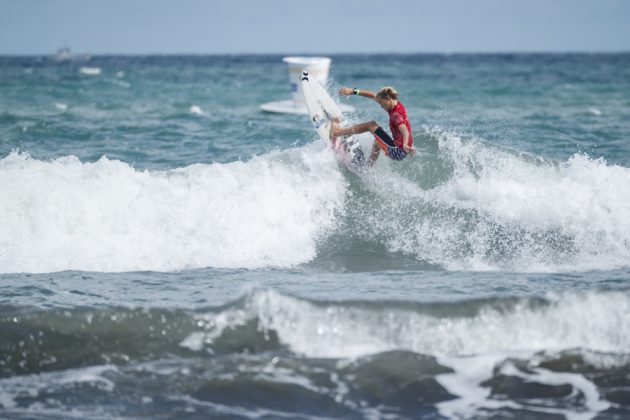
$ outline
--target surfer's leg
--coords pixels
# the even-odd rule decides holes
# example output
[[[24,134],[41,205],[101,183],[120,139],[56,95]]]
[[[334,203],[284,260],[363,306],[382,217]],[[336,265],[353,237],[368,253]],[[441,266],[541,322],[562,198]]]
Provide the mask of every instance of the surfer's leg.
[[[375,145],[377,144],[389,158],[399,161],[405,159],[408,154],[396,145],[394,141],[389,134],[382,129],[383,128],[378,127],[374,134],[375,141]]]
[[[367,122],[355,125],[350,127],[344,128],[338,127],[337,122],[333,120],[331,124],[330,138],[333,138],[368,132],[374,133],[378,128],[378,124],[374,121]]]
[[[374,141],[371,155],[368,163],[371,167],[378,157],[381,150],[382,149],[386,156],[391,157],[390,153],[392,149],[396,149],[393,139],[380,127],[378,125],[376,129],[373,133],[374,135]]]
[[[368,161],[368,166],[372,166],[378,158],[380,153],[381,148],[379,144],[375,141],[373,145],[370,157]]]

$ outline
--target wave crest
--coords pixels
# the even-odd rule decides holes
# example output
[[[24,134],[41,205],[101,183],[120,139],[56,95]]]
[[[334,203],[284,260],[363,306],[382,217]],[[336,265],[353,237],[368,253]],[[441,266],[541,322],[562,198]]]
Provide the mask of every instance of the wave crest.
[[[578,154],[563,162],[553,161],[440,130],[427,129],[416,138],[421,154],[400,164],[382,159],[373,170],[358,176],[340,168],[322,142],[225,164],[199,164],[168,171],[139,171],[124,162],[103,158],[93,163],[83,163],[70,156],[45,163],[14,152],[0,161],[0,272],[176,270],[205,267],[236,268],[290,268],[306,263],[332,270],[379,270],[415,266],[460,270],[565,271],[621,268],[630,264],[630,169]]]
[[[344,204],[345,182],[331,156],[323,150],[312,152],[290,150],[227,164],[199,164],[168,171],[139,171],[124,162],[103,158],[93,163],[82,163],[72,156],[48,162],[31,159],[27,155],[14,152],[0,161],[0,250],[0,272],[49,272],[73,269],[92,271],[175,270],[200,267],[288,267],[308,261],[315,256],[318,238],[334,226],[334,214]]]

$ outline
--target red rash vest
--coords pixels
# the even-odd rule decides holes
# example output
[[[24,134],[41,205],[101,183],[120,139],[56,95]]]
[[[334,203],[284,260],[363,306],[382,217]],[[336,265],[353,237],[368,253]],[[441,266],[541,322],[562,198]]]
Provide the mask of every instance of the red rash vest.
[[[409,122],[407,118],[407,113],[406,109],[400,101],[389,111],[388,111],[390,118],[389,122],[391,131],[393,136],[394,143],[398,148],[403,149],[403,137],[402,133],[398,127],[400,124],[405,124],[409,133],[409,147],[413,147],[413,140],[411,132],[411,127]]]

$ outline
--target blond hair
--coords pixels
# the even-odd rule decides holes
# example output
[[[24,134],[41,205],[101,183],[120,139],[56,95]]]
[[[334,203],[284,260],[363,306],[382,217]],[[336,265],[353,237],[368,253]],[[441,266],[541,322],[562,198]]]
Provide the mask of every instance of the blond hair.
[[[379,90],[375,96],[379,99],[389,99],[398,100],[399,98],[399,93],[392,87],[387,86],[389,87],[384,87]]]

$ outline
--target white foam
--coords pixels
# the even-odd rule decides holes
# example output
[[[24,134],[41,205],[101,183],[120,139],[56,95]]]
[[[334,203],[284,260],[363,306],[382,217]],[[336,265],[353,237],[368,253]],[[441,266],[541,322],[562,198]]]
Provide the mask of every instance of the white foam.
[[[202,332],[195,332],[192,333],[179,343],[179,346],[186,348],[193,351],[199,351],[203,349],[205,344],[210,344],[206,338],[206,334]]]
[[[531,372],[526,373],[516,368],[512,363],[509,362],[502,366],[501,372],[506,375],[519,377],[529,382],[535,382],[554,386],[567,384],[572,386],[574,391],[580,391],[584,398],[584,407],[589,411],[582,413],[571,413],[570,418],[592,418],[598,413],[606,410],[611,407],[609,402],[602,400],[596,385],[581,374],[551,371],[540,367],[530,368]],[[563,409],[558,413],[566,413],[567,410]]]
[[[97,76],[101,74],[102,70],[101,68],[95,67],[80,67],[80,69],[79,70],[81,74],[92,76]]]
[[[630,168],[607,164],[603,159],[591,159],[583,155],[575,155],[565,162],[550,162],[543,159],[493,147],[478,141],[465,141],[453,133],[439,133],[440,159],[447,159],[453,166],[453,173],[448,181],[431,190],[424,191],[417,187],[412,191],[404,192],[408,197],[446,209],[451,216],[457,209],[469,212],[471,217],[443,217],[439,214],[419,217],[415,224],[402,226],[387,244],[391,251],[402,252],[432,261],[452,270],[491,270],[502,269],[522,271],[557,271],[611,269],[630,265],[630,185]],[[504,260],[492,260],[498,247],[503,247]],[[502,237],[496,230],[512,229],[513,237]],[[554,252],[565,247],[566,254]],[[542,239],[554,236],[549,244]],[[382,229],[392,230],[389,224]]]
[[[199,164],[171,171],[138,171],[123,162],[103,158],[93,163],[83,163],[72,156],[47,162],[30,159],[26,154],[11,153],[0,162],[0,272],[46,272],[66,270],[113,271],[149,270],[166,271],[198,267],[287,267],[306,262],[315,257],[318,239],[335,225],[335,213],[344,203],[346,183],[333,158],[322,146],[312,145],[312,150],[294,149],[254,158],[250,161],[207,165]]]
[[[56,383],[60,385],[82,383],[89,383],[97,385],[101,389],[106,390],[110,392],[114,390],[115,386],[113,381],[102,376],[104,372],[117,371],[116,367],[112,365],[102,365],[100,366],[92,366],[80,369],[76,369],[63,372],[63,374],[58,376]]]
[[[449,393],[457,397],[437,404],[440,414],[448,418],[471,418],[488,409],[525,409],[537,412],[564,415],[569,418],[588,419],[609,408],[609,403],[601,399],[596,386],[581,374],[553,372],[539,367],[535,355],[579,349],[584,354],[591,352],[625,354],[630,346],[630,326],[625,320],[630,312],[630,292],[598,292],[570,293],[548,296],[549,303],[543,304],[524,299],[512,306],[489,304],[470,316],[434,316],[411,309],[399,309],[355,306],[344,304],[317,304],[269,291],[257,291],[250,296],[244,308],[233,307],[217,314],[207,314],[203,318],[208,333],[195,333],[185,340],[195,344],[194,349],[199,350],[213,342],[227,327],[243,325],[249,320],[257,319],[262,331],[275,331],[280,342],[296,353],[313,358],[354,358],[391,350],[407,350],[436,357],[439,364],[452,368],[453,372],[439,375],[435,378]],[[503,374],[550,385],[568,384],[584,396],[584,404],[574,409],[544,407],[539,405],[494,399],[484,382],[494,376],[494,369],[502,363]],[[526,373],[510,368],[509,358],[529,360],[534,366]]]
[[[204,326],[207,331],[203,332],[198,331],[192,333],[181,341],[179,344],[182,347],[187,348],[193,351],[200,351],[213,343],[214,340],[222,334],[225,329],[229,328],[233,328],[244,325],[252,316],[251,312],[247,312],[241,309],[231,309],[215,315],[201,317],[200,321],[198,321],[198,326]]]
[[[118,372],[117,366],[112,365],[99,365],[81,368],[69,369],[63,371],[45,372],[36,374],[20,375],[0,379],[0,389],[4,390],[0,394],[0,403],[5,409],[18,408],[17,400],[29,400],[38,396],[51,394],[67,388],[75,387],[79,384],[88,384],[102,390],[110,392],[116,388],[114,382],[104,376],[105,373]],[[33,403],[23,410],[26,412],[37,411],[40,403]],[[45,411],[50,413],[48,406]],[[51,398],[48,402],[55,401]],[[71,412],[66,411],[66,415]]]
[[[374,309],[342,305],[323,306],[270,291],[254,292],[248,301],[246,310],[231,308],[224,312],[206,315],[204,319],[209,330],[206,343],[210,343],[228,327],[243,325],[250,319],[258,318],[262,329],[275,331],[282,342],[295,352],[311,357],[338,358],[352,358],[397,349],[438,356],[458,356],[518,352],[559,351],[577,348],[601,352],[624,353],[630,346],[630,325],[623,321],[630,311],[630,295],[626,292],[591,292],[579,294],[549,295],[550,303],[540,306],[524,299],[509,308],[486,306],[473,316],[438,317],[403,309]],[[196,350],[201,348],[201,337],[195,333],[184,342],[193,343]]]
[[[57,109],[61,111],[66,111],[68,109],[68,105],[64,103],[60,102],[57,102],[54,104]]]
[[[189,112],[192,114],[197,115],[201,115],[201,116],[205,115],[205,113],[200,107],[196,105],[192,105],[189,109]]]
[[[15,401],[12,396],[8,393],[4,392],[0,392],[0,406],[5,409],[8,409],[15,408],[17,405]]]
[[[436,380],[451,394],[458,398],[441,402],[436,405],[441,415],[448,418],[475,418],[481,410],[495,410],[501,408],[510,408],[564,416],[568,419],[583,420],[589,420],[610,408],[611,404],[602,398],[595,384],[581,374],[551,371],[537,366],[536,360],[526,371],[516,368],[511,361],[505,361],[509,357],[530,359],[533,353],[493,353],[462,358],[452,357],[439,357],[439,364],[453,368],[453,373],[437,375]],[[495,376],[493,370],[500,365],[500,374],[508,376],[521,378],[526,382],[533,382],[551,386],[568,385],[572,387],[572,398],[579,391],[584,398],[584,403],[579,407],[563,407],[559,408],[542,405],[534,402],[530,405],[526,402],[518,403],[509,400],[492,398],[490,388],[481,384]]]
[[[477,411],[483,408],[494,410],[501,408],[508,408],[517,409],[522,407],[518,404],[510,400],[500,401],[490,399],[491,389],[480,384],[491,378],[496,364],[505,358],[505,354],[490,353],[483,355],[459,358],[455,357],[439,357],[438,360],[441,365],[451,367],[455,372],[435,376],[436,380],[451,394],[458,398],[437,403],[436,407],[441,415],[447,418],[474,418]]]
[[[130,83],[123,80],[118,80],[116,79],[112,82],[118,86],[122,87],[126,89],[130,88],[131,86],[131,84]]]
[[[223,165],[196,165],[168,172],[138,172],[125,163],[104,159],[87,165],[70,158],[45,163],[14,154],[0,161],[0,192],[7,201],[0,203],[0,215],[8,222],[0,225],[0,246],[9,250],[0,254],[0,272],[15,270],[33,272],[74,269],[123,271],[130,270],[174,270],[198,267],[288,267],[315,259],[318,241],[338,223],[333,213],[345,207],[342,215],[356,207],[359,220],[350,220],[353,234],[362,234],[393,252],[400,252],[441,266],[449,270],[505,270],[537,272],[609,269],[630,266],[630,169],[577,154],[565,162],[555,162],[490,146],[480,141],[465,140],[452,133],[435,132],[439,139],[439,159],[452,166],[452,173],[440,186],[424,190],[410,177],[395,172],[401,164],[380,160],[372,175],[364,175],[362,185],[373,193],[365,203],[360,196],[345,196],[346,183],[331,154],[319,144]],[[188,110],[198,116],[205,112],[195,104]],[[23,180],[25,187],[21,189],[15,184]]]
[[[588,112],[593,115],[597,116],[601,116],[602,114],[602,113],[598,108],[592,107],[588,109]]]

